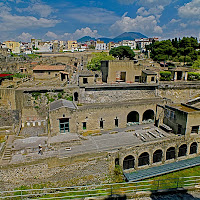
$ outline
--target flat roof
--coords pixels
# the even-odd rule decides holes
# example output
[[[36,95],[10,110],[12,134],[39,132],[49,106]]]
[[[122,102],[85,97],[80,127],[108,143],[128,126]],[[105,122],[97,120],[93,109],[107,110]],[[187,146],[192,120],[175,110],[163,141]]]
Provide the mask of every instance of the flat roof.
[[[174,104],[172,105],[167,105],[167,107],[171,107],[182,111],[185,112],[189,113],[192,112],[198,111],[197,109],[181,104]]]
[[[66,67],[65,65],[38,65],[32,70],[35,71],[64,71]]]

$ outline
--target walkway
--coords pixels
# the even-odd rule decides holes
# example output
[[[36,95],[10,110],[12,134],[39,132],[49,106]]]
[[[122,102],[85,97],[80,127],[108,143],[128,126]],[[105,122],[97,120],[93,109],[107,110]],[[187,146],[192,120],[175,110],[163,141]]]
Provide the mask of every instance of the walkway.
[[[200,157],[196,157],[191,159],[183,160],[179,161],[168,164],[163,165],[146,169],[135,171],[137,172],[128,173],[124,173],[125,176],[128,181],[137,181],[150,178],[161,175],[181,170],[192,167],[200,165]]]

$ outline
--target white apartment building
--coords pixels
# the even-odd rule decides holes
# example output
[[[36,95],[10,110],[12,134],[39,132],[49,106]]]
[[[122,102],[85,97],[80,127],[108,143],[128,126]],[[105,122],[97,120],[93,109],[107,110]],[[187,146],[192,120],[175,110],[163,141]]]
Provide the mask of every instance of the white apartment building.
[[[105,43],[102,41],[96,41],[95,44],[95,49],[98,50],[107,50],[107,46],[106,43]]]

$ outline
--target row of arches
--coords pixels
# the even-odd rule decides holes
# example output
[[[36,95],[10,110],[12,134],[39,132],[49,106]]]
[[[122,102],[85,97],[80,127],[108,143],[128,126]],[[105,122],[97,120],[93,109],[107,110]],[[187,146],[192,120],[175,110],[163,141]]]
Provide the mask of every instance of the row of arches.
[[[127,116],[127,123],[130,122],[139,122],[139,113],[137,111],[134,111],[130,112]],[[143,121],[150,120],[148,119],[154,120],[154,111],[150,109],[148,110],[146,110],[143,114],[142,121]]]
[[[130,155],[126,157],[125,157],[123,161],[123,168],[124,170],[132,168],[135,168],[135,160],[134,156]],[[145,152],[141,154],[140,155],[138,158],[138,166],[150,165],[150,156],[148,152]],[[163,152],[160,148],[153,153],[153,163],[161,162],[163,158]],[[167,149],[166,154],[166,160],[176,159],[176,151],[175,147],[171,147]],[[180,146],[178,150],[178,157],[186,156],[187,154],[187,146],[188,145],[184,144]],[[196,142],[194,142],[190,145],[189,154],[196,154],[197,152],[197,147],[198,147]]]

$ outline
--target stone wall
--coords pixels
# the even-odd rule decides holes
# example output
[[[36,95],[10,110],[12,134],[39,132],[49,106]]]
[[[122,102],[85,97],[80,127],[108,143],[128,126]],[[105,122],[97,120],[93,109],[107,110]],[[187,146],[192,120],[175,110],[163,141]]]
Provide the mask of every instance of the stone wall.
[[[195,98],[200,95],[200,90],[198,87],[197,89],[191,88],[170,88],[166,89],[160,88],[158,91],[158,95],[161,97],[165,98],[169,98],[170,99],[175,103],[185,102],[191,99]]]
[[[66,186],[99,184],[106,181],[109,176],[109,168],[110,170],[109,162],[109,158],[106,153],[101,153],[93,155],[94,154],[87,155],[83,155],[71,158],[62,158],[64,159],[53,158],[45,160],[41,160],[34,163],[24,163],[20,165],[13,165],[1,166],[0,171],[0,190],[4,190],[13,189],[22,185],[30,186],[36,184],[46,184],[46,187],[55,187]]]
[[[79,106],[77,110],[70,109],[63,107],[59,109],[51,111],[49,115],[51,127],[51,134],[54,135],[58,134],[60,132],[59,127],[59,119],[65,118],[69,118],[69,128],[70,132],[75,133],[81,133],[89,131],[100,131],[101,129],[100,125],[100,121],[103,121],[103,131],[110,130],[116,128],[115,124],[115,120],[117,117],[118,121],[118,128],[125,128],[127,125],[127,117],[130,112],[134,111],[138,112],[138,123],[142,123],[143,117],[144,112],[148,110],[152,110],[155,115],[156,113],[156,104],[164,104],[163,99],[157,98],[153,98],[151,99],[143,99],[125,103],[117,103],[107,104],[91,105]],[[83,128],[83,122],[86,122],[86,129]]]
[[[16,108],[15,90],[13,89],[0,89],[0,107],[6,108],[11,110],[15,110]]]
[[[195,82],[191,83],[190,82],[182,83],[176,83],[163,83],[159,85],[149,84],[121,84],[99,85],[93,85],[84,87],[80,87],[79,96],[79,103],[104,103],[121,102],[130,101],[134,99],[141,99],[157,97],[166,98],[170,99],[174,102],[185,102],[200,95],[200,84]]]
[[[160,166],[161,164],[165,164],[194,157],[199,156],[200,152],[200,139],[199,135],[195,134],[197,135],[191,135],[191,137],[186,140],[184,136],[175,136],[169,137],[165,139],[161,139],[156,141],[152,141],[147,143],[138,144],[128,148],[123,148],[119,149],[119,151],[114,152],[111,154],[112,160],[112,165],[114,170],[115,160],[115,159],[119,159],[119,163],[122,169],[123,169],[123,163],[125,158],[130,155],[134,157],[134,168],[127,169],[126,173],[127,172],[135,171],[136,170],[143,169],[155,166]],[[138,160],[140,155],[146,151],[149,155],[149,164],[141,166],[138,166]],[[175,159],[171,159],[167,160],[166,158],[166,154],[167,150],[171,147],[175,147]],[[153,162],[153,156],[157,149],[162,151],[162,160],[159,162]],[[179,148],[184,144],[188,145],[187,146],[187,151],[185,156],[178,156],[179,150]],[[193,154],[190,154],[190,148],[192,143],[195,143],[193,142],[197,143],[197,152]]]
[[[20,115],[18,111],[14,110],[9,110],[1,108],[0,109],[0,127],[9,126],[13,126],[13,128],[18,124],[20,119],[19,120],[20,116]]]
[[[80,89],[80,95],[79,93],[80,99],[80,103],[105,103],[122,102],[131,101],[134,99],[140,99],[153,98],[158,95],[157,94],[156,86],[138,85],[110,85],[106,86],[96,86],[98,87],[93,86]]]

